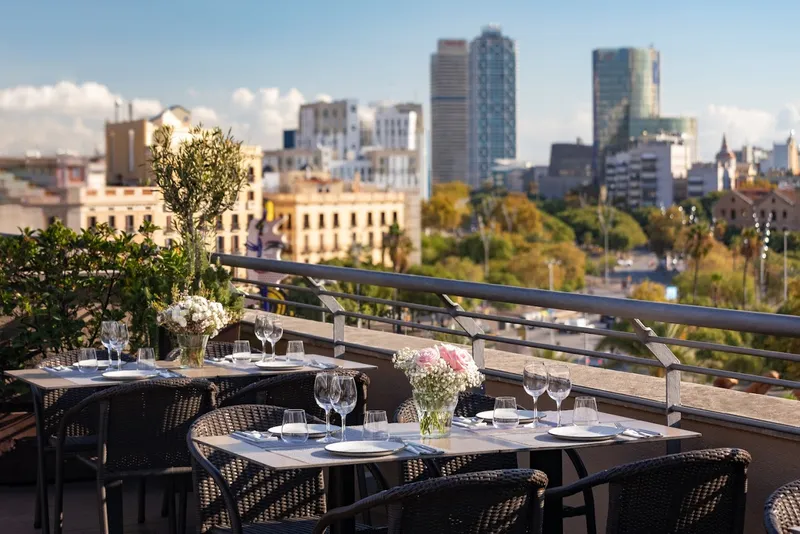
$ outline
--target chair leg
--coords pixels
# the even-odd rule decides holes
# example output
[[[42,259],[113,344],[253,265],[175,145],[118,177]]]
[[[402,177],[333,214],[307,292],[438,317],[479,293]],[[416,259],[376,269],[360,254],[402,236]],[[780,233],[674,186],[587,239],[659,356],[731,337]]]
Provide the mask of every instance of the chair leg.
[[[35,500],[34,521],[34,529],[40,529],[42,524],[41,517],[41,498],[40,494],[41,488],[41,483],[40,476],[37,463],[36,490]]]
[[[45,454],[41,448],[44,444],[40,444],[40,450],[38,454],[38,463],[37,486],[38,504],[37,508],[39,512],[39,528],[41,528],[42,534],[49,534],[50,530],[49,517],[49,512],[47,475]]]
[[[146,479],[143,477],[138,480],[138,514],[137,521],[140,525],[145,522],[146,508]]]
[[[168,530],[170,534],[177,534],[175,500],[175,486],[173,477],[167,477],[166,486],[167,484],[166,494],[168,497],[167,505],[168,513]]]
[[[177,530],[178,534],[186,534],[187,506],[187,480],[183,477],[181,477],[176,481],[179,486],[178,496],[177,523]]]
[[[365,468],[363,465],[356,466],[358,487],[359,493],[359,498],[363,499],[368,496],[366,481],[366,477]],[[366,525],[372,525],[370,509],[366,509],[362,514],[363,519]]]
[[[168,505],[169,507],[169,499],[170,495],[168,489],[168,484],[163,488],[162,495],[162,501],[161,510],[160,514],[162,518],[168,517],[169,510]]]
[[[64,483],[64,460],[62,451],[59,447],[56,452],[55,465],[55,492],[54,525],[54,534],[61,534],[63,527],[63,505]]]
[[[101,532],[104,534],[123,534],[122,484],[122,480],[106,481],[98,480],[98,493],[100,513],[100,520]]]

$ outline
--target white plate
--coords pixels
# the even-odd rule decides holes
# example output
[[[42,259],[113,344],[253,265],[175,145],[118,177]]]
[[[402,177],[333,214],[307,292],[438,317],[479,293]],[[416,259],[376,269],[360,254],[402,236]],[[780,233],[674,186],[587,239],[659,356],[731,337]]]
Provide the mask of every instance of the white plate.
[[[105,372],[101,375],[106,379],[125,381],[132,381],[153,378],[158,376],[158,372],[154,371],[126,370],[119,371],[111,371]]]
[[[263,370],[271,370],[275,371],[280,370],[294,370],[303,368],[304,364],[299,362],[289,361],[260,361],[255,363],[256,367]]]
[[[326,445],[325,450],[337,455],[353,457],[374,457],[391,455],[404,449],[405,446],[401,443],[389,441],[347,441],[343,442],[338,442]]]
[[[526,423],[534,421],[534,415],[533,411],[529,410],[517,410],[518,415],[520,423]],[[480,412],[476,416],[479,418],[489,422],[493,421],[493,410]],[[538,414],[538,419],[540,420],[545,418],[546,414],[540,411]]]
[[[111,365],[109,360],[82,360],[84,361],[79,361],[73,364],[76,368],[83,367],[103,369],[107,368]]]
[[[624,432],[615,426],[596,425],[588,426],[577,426],[571,425],[561,427],[553,428],[548,431],[549,434],[562,439],[581,441],[600,441],[610,439]]]
[[[320,438],[325,436],[326,432],[326,426],[323,424],[308,424],[307,426],[308,428],[309,438]],[[268,431],[272,434],[280,436],[282,431],[282,426],[276,426],[268,429]],[[295,423],[291,425],[300,425],[300,423]]]

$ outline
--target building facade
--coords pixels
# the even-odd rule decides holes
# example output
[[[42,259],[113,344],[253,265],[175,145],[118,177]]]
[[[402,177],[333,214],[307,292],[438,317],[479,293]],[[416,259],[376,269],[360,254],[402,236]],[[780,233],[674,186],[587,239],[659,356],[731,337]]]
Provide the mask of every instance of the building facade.
[[[515,41],[503,35],[499,26],[490,25],[484,28],[481,35],[471,42],[469,56],[468,110],[468,134],[467,143],[468,165],[467,182],[473,187],[478,187],[484,180],[489,179],[495,160],[502,159],[515,159],[517,151],[517,119],[516,98],[517,78],[516,45]]]
[[[610,149],[615,150],[628,144],[631,137],[631,118],[651,118],[658,117],[660,113],[660,53],[652,48],[594,49],[592,58],[593,130],[593,176],[602,179],[604,154]]]
[[[787,139],[786,143],[774,143],[768,170],[769,172],[793,175],[800,174],[800,160],[797,143],[794,137],[794,132],[792,129]]]
[[[299,112],[299,126],[296,139],[297,148],[311,150],[321,147],[327,147],[332,149],[335,159],[345,159],[348,153],[358,153],[361,147],[361,134],[357,100],[341,100],[332,102],[318,102],[301,105]]]
[[[684,143],[691,151],[691,161],[695,162],[699,160],[697,119],[694,117],[660,117],[632,117],[630,121],[630,129],[629,136],[633,138],[637,138],[661,134],[674,135],[680,136],[684,139]]]
[[[735,153],[728,148],[726,138],[723,134],[721,149],[717,154],[714,163],[704,164],[694,164],[688,174],[688,196],[696,198],[702,197],[712,192],[736,189],[738,167]]]
[[[23,157],[0,157],[0,171],[8,172],[19,178],[30,182],[35,185],[46,188],[56,188],[79,187],[88,185],[90,178],[90,158],[85,157],[70,153],[58,153],[54,155],[43,155],[37,151],[30,151]],[[96,181],[95,176],[91,176],[92,180]]]
[[[729,192],[718,199],[712,210],[713,216],[718,220],[724,220],[728,225],[739,228],[752,227],[756,220],[762,224],[769,219],[771,228],[780,231],[800,231],[800,197],[795,189],[742,189]]]
[[[313,149],[295,148],[264,151],[262,157],[262,164],[265,172],[285,172],[303,169],[305,166],[310,166],[318,170],[326,171],[330,168],[333,157],[332,149],[324,147],[320,147]]]
[[[430,71],[431,117],[431,180],[432,184],[466,180],[467,172],[467,132],[468,126],[467,103],[469,52],[466,40],[452,39],[438,40],[437,51],[431,56]]]
[[[564,176],[591,177],[592,155],[593,151],[591,146],[583,144],[581,139],[578,139],[576,143],[555,143],[551,145],[549,172],[549,176]]]

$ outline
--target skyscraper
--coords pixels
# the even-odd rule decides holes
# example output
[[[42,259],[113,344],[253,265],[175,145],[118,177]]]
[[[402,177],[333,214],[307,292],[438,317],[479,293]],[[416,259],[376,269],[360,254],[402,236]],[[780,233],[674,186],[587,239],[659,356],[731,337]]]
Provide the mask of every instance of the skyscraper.
[[[467,176],[469,185],[476,187],[484,180],[490,177],[492,167],[496,159],[516,159],[516,42],[502,35],[499,26],[491,25],[484,28],[481,35],[471,42],[469,56],[468,116],[469,122],[467,149],[469,163]]]
[[[467,169],[467,121],[468,49],[466,40],[444,39],[438,41],[437,52],[431,55],[431,161],[432,184],[466,179]]]
[[[618,49],[597,49],[593,51],[593,130],[594,136],[593,173],[596,179],[602,179],[604,155],[608,148],[623,147],[631,140],[631,119],[658,117],[660,112],[660,53],[652,48],[620,48]]]

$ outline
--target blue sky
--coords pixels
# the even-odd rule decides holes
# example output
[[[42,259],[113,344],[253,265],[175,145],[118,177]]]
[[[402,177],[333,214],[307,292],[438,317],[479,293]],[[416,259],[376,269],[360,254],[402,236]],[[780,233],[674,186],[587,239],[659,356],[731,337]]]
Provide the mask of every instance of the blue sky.
[[[11,125],[24,119],[26,124],[44,116],[47,122],[60,121],[58,103],[19,109],[20,85],[32,92],[62,82],[101,84],[112,95],[147,100],[152,105],[177,103],[201,108],[221,122],[242,128],[242,135],[262,144],[272,143],[278,126],[287,126],[289,111],[269,108],[262,119],[252,118],[266,108],[231,109],[231,96],[236,89],[277,88],[282,98],[294,87],[306,102],[321,94],[362,100],[417,100],[428,106],[429,58],[439,37],[474,38],[486,23],[498,23],[518,44],[519,155],[545,164],[550,141],[569,140],[579,135],[590,141],[591,49],[598,47],[655,45],[662,55],[662,114],[693,114],[699,117],[701,153],[706,157],[716,149],[723,130],[735,145],[747,139],[765,144],[781,137],[800,121],[796,89],[800,83],[800,69],[795,68],[796,27],[800,12],[796,3],[777,1],[759,3],[710,1],[632,2],[626,0],[569,2],[440,0],[393,2],[346,0],[338,2],[219,1],[120,2],[73,0],[66,2],[5,2],[0,11],[5,21],[0,40],[0,92],[0,117]],[[52,133],[31,132],[30,143],[47,147],[75,128],[90,140],[98,118],[111,110],[90,110],[85,118],[73,109]],[[0,132],[0,152],[18,150],[25,142],[26,129],[15,128],[15,137]],[[268,115],[283,115],[278,124],[270,124]],[[299,97],[294,96],[278,106],[291,107]]]

